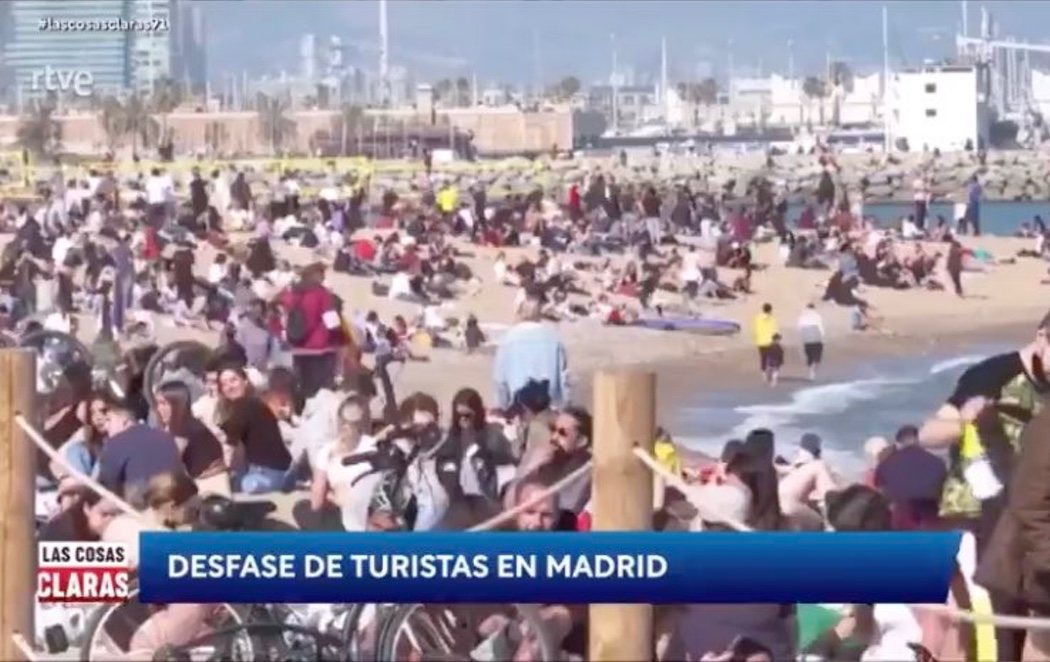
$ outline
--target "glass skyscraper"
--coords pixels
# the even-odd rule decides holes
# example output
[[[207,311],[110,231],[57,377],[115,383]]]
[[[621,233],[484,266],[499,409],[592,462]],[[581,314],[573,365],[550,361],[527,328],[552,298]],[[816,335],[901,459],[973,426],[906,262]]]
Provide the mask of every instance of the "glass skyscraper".
[[[49,18],[57,21],[80,20],[103,20],[129,18],[129,3],[125,0],[88,0],[84,2],[53,2],[46,0],[13,0],[8,8],[11,27],[5,49],[5,60],[12,73],[16,93],[26,100],[43,95],[46,91],[34,88],[34,79],[46,69],[66,73],[89,72],[93,81],[93,89],[102,94],[119,92],[127,88],[130,81],[130,53],[129,32],[105,31],[99,32],[42,30],[41,23]]]
[[[133,91],[149,94],[164,77],[182,77],[185,65],[177,60],[183,57],[179,36],[188,28],[202,30],[202,19],[196,15],[197,26],[180,26],[180,17],[190,12],[180,11],[180,0],[84,0],[59,2],[52,0],[0,0],[7,12],[6,44],[1,37],[2,56],[0,62],[6,66],[11,77],[16,98],[25,101],[43,96],[47,90],[34,89],[34,83],[45,70],[67,76],[88,71],[97,95],[118,94]],[[60,31],[41,29],[47,18],[54,22],[85,20],[134,20],[153,25],[159,20],[165,29],[155,31]]]

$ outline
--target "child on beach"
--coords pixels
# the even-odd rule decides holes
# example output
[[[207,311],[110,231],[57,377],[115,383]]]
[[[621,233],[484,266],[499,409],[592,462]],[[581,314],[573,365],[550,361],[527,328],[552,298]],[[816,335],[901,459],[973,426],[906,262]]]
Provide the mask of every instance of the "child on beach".
[[[781,338],[780,334],[773,334],[772,342],[768,347],[766,352],[765,371],[765,380],[771,386],[776,386],[778,379],[780,370],[784,362],[784,350],[781,342]]]

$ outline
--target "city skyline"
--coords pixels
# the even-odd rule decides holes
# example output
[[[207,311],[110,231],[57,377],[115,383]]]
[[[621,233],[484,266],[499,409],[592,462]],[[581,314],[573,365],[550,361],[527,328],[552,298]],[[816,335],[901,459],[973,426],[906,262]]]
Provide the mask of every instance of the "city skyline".
[[[594,2],[570,0],[475,2],[452,0],[438,3],[395,0],[389,3],[390,62],[418,71],[424,79],[477,75],[484,83],[549,84],[566,75],[575,75],[586,83],[609,79],[614,42],[621,68],[652,74],[659,68],[660,40],[666,36],[672,80],[696,79],[703,72],[724,78],[731,65],[736,73],[786,73],[791,60],[796,73],[821,73],[828,59],[845,62],[860,71],[879,70],[882,65],[881,12],[884,3],[890,9],[890,64],[895,67],[922,65],[924,60],[939,60],[954,53],[954,35],[962,25],[961,6],[956,2],[707,2]],[[252,76],[296,71],[299,40],[306,34],[341,36],[351,64],[377,70],[379,57],[377,1],[333,2],[328,0],[272,1],[219,0],[205,3],[208,20],[209,74],[212,80],[247,70]],[[1030,41],[1045,41],[1050,6],[1040,3],[1002,3],[988,4],[1002,34]],[[979,25],[980,5],[971,2],[969,24],[972,35]],[[759,10],[765,19],[759,26],[753,18]],[[310,1],[310,12],[302,12],[303,1]],[[243,29],[250,12],[251,29]]]

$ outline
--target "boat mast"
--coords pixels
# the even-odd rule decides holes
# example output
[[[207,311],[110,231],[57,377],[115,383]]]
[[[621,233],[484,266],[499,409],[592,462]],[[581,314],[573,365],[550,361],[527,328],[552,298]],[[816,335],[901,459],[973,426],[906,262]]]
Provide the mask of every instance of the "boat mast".
[[[882,6],[882,35],[883,57],[883,87],[882,91],[883,113],[884,149],[886,153],[890,153],[892,143],[890,133],[890,107],[889,103],[890,89],[890,73],[888,47],[888,10],[886,5]]]

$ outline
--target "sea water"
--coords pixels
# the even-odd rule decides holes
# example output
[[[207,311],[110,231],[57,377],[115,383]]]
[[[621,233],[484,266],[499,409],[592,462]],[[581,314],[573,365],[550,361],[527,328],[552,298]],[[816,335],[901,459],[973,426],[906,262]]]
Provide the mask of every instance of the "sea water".
[[[1019,228],[1022,222],[1031,222],[1035,215],[1040,215],[1046,222],[1050,217],[1050,202],[1040,201],[985,201],[980,206],[981,233],[1002,236],[1012,236]],[[889,202],[887,203],[865,203],[863,211],[864,215],[873,217],[883,226],[889,226],[910,214],[914,214],[914,203],[902,202]],[[954,202],[935,202],[930,204],[927,214],[927,227],[932,227],[936,225],[938,215],[943,216],[954,228]],[[792,205],[788,212],[789,221],[794,222],[802,212],[802,205]]]
[[[1010,350],[1005,345],[979,344],[962,354],[950,355],[934,351],[920,356],[895,356],[859,364],[835,380],[813,383],[797,381],[783,382],[774,389],[757,383],[753,389],[715,392],[700,388],[669,415],[668,429],[674,432],[675,439],[686,446],[717,456],[727,440],[744,438],[751,429],[766,428],[775,432],[777,452],[790,460],[803,433],[812,432],[822,437],[825,456],[835,469],[847,475],[858,475],[865,467],[863,444],[869,438],[877,435],[892,440],[898,428],[906,423],[919,426],[949,397],[960,374],[969,366],[988,356]]]

